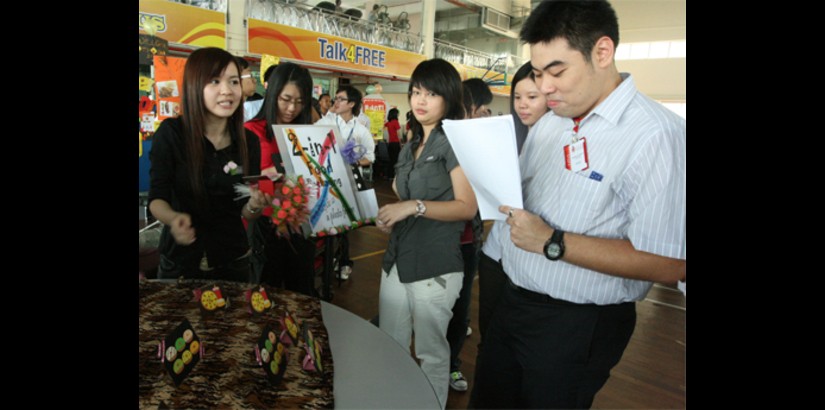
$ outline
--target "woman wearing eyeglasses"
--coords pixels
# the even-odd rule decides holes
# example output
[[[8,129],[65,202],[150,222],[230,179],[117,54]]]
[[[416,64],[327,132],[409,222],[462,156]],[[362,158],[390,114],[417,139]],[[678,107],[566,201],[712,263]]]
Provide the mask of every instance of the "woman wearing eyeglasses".
[[[447,403],[450,363],[450,349],[446,335],[454,304],[462,287],[463,267],[460,239],[465,223],[476,215],[477,204],[474,194],[441,127],[442,119],[464,119],[462,83],[458,73],[451,63],[440,58],[421,62],[412,73],[409,89],[409,103],[414,115],[411,128],[414,137],[401,150],[396,167],[396,174],[393,187],[400,201],[381,207],[376,225],[391,236],[383,261],[379,300],[380,327],[404,347],[410,346],[412,334],[415,333],[415,353],[443,408]]]
[[[267,79],[268,84],[262,108],[251,120],[246,122],[245,127],[257,135],[260,139],[261,165],[261,175],[277,176],[284,171],[278,147],[272,130],[271,125],[297,124],[312,124],[311,99],[312,79],[308,70],[290,62],[282,62],[275,68]],[[305,240],[301,234],[284,227],[284,235],[279,234],[277,229],[271,223],[271,208],[268,208],[258,222],[250,228],[250,240],[256,253],[253,259],[253,267],[257,276],[262,282],[311,295],[313,291],[312,278],[307,271],[312,269],[314,242]],[[273,194],[275,186],[271,181],[261,181],[259,185],[264,193]]]

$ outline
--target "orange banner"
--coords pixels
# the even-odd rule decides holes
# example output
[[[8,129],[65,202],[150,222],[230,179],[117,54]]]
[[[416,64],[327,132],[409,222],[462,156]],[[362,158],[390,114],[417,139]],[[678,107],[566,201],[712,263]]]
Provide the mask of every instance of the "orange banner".
[[[423,55],[316,32],[249,18],[248,23],[248,52],[255,54],[272,54],[283,58],[322,66],[339,68],[349,72],[377,75],[407,80],[416,66],[426,59]]]
[[[200,47],[218,47],[226,50],[226,14],[221,12],[209,10],[194,6],[171,2],[164,0],[139,0],[139,33],[147,34],[146,27],[156,32],[153,34],[170,42]]]
[[[154,56],[155,78],[155,83],[158,112],[158,120],[163,120],[167,118],[179,116],[181,111],[181,105],[183,89],[183,75],[186,62],[185,58],[162,56]]]

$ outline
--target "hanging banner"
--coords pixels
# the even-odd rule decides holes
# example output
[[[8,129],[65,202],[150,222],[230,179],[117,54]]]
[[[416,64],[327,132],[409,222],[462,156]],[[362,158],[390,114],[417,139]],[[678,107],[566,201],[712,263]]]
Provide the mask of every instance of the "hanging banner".
[[[158,119],[161,121],[166,118],[176,117],[180,114],[182,95],[183,76],[186,59],[184,58],[163,56],[154,56],[155,80],[155,90]]]
[[[495,71],[488,71],[484,69],[456,63],[451,63],[460,74],[462,81],[472,78],[482,78],[487,82],[495,82],[499,83],[503,81],[506,85],[490,85],[490,89],[493,94],[509,97],[511,90],[511,79],[506,73],[502,73]]]
[[[297,60],[302,64],[314,64],[327,67],[336,67],[351,72],[391,77],[408,80],[415,67],[426,58],[423,55],[335,36],[249,18],[248,23],[248,52],[255,54],[274,54],[286,59]]]
[[[154,29],[154,35],[170,42],[200,47],[215,47],[226,49],[226,13],[205,9],[198,7],[162,0],[139,0],[139,33],[147,34],[145,27],[150,26],[150,30]]]
[[[386,119],[387,105],[383,97],[379,94],[370,94],[363,98],[362,102],[364,113],[370,118],[370,128],[369,130],[372,135],[373,139],[383,139],[383,127]]]

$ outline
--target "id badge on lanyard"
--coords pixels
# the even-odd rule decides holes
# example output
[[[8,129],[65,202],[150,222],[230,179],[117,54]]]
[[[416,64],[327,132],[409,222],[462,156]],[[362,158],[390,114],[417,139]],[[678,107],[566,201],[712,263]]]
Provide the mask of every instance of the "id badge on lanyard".
[[[587,145],[585,137],[579,137],[578,130],[582,117],[572,119],[574,122],[573,132],[574,131],[573,139],[571,143],[564,146],[564,156],[566,169],[575,172],[583,171],[589,168]]]

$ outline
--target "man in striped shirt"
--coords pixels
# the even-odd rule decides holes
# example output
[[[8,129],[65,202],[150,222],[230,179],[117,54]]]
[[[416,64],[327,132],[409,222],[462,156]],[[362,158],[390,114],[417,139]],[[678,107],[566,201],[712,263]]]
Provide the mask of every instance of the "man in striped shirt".
[[[471,406],[477,408],[587,408],[620,359],[636,325],[635,301],[643,299],[654,282],[673,284],[685,278],[685,226],[686,132],[683,120],[637,90],[632,76],[617,71],[614,57],[619,38],[616,13],[607,1],[574,1],[552,0],[543,2],[531,13],[519,36],[531,46],[531,63],[536,82],[552,109],[531,130],[520,157],[524,210],[502,205],[499,210],[508,216],[505,223],[498,220],[484,249],[482,266],[497,266],[508,278],[493,312],[481,348]]]

